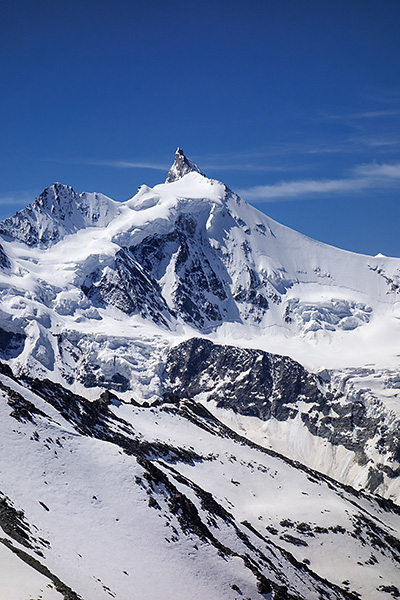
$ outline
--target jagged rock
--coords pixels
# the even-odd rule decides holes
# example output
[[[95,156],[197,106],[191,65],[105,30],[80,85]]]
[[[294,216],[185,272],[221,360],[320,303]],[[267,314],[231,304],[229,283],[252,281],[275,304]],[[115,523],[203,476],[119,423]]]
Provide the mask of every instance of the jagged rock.
[[[191,172],[196,172],[204,176],[204,174],[194,162],[185,156],[182,149],[178,147],[178,148],[175,154],[175,158],[174,162],[169,171],[166,179],[166,183],[170,183],[176,181],[181,178],[185,175]]]
[[[207,399],[215,401],[220,408],[230,408],[242,414],[267,419],[274,417],[281,421],[297,415],[296,404],[300,398],[309,403],[325,404],[325,399],[318,386],[318,378],[310,374],[299,364],[287,357],[269,354],[262,351],[214,344],[210,341],[199,338],[193,338],[173,348],[168,355],[167,361],[169,378],[174,393],[190,397],[194,397],[201,393],[207,395]]]
[[[139,245],[130,247],[130,253],[152,278],[159,281],[164,276],[166,267],[176,280],[171,295],[174,311],[182,317],[184,321],[202,328],[211,324],[221,323],[228,310],[230,291],[221,275],[217,275],[217,264],[211,264],[212,251],[208,243],[201,237],[202,233],[192,215],[180,215],[176,221],[174,230],[168,234],[148,236]]]
[[[8,257],[7,256],[2,245],[0,243],[0,269],[6,269],[10,268],[11,264]]]
[[[55,244],[68,234],[73,233],[84,227],[93,226],[105,226],[116,213],[118,204],[102,194],[90,194],[84,193],[79,195],[69,186],[60,183],[56,183],[44,190],[34,202],[11,217],[0,222],[0,234],[10,239],[18,240],[30,246],[48,247]]]
[[[101,269],[99,268],[92,272],[86,279],[82,289],[89,299],[96,305],[112,305],[129,315],[135,313],[139,314],[145,318],[150,317],[154,322],[166,325],[172,314],[163,297],[158,283],[139,263],[132,258],[128,251],[121,249],[115,256],[114,264]]]
[[[211,341],[199,338],[192,338],[172,348],[167,357],[167,371],[172,392],[180,396],[195,397],[199,395],[206,401],[215,402],[218,408],[229,409],[241,415],[255,417],[263,421],[275,420],[291,422],[298,417],[313,436],[326,440],[335,447],[340,445],[353,452],[359,464],[367,465],[371,460],[371,447],[381,453],[384,446],[386,459],[398,466],[399,460],[400,436],[398,425],[389,432],[376,416],[368,415],[365,406],[360,402],[345,399],[339,392],[324,391],[323,382],[318,376],[308,372],[297,362],[287,357],[267,353],[262,351],[215,344]],[[370,464],[365,487],[373,492],[384,483],[384,473],[390,478],[399,477],[400,470],[391,468],[389,474],[378,458],[375,462],[375,469]]]
[[[2,360],[6,360],[17,357],[23,350],[26,336],[23,334],[5,330],[0,327],[0,357]]]

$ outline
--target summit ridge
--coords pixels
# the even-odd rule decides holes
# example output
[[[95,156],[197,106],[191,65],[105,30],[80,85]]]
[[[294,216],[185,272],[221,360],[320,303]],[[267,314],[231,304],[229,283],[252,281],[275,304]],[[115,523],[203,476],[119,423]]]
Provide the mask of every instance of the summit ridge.
[[[175,158],[174,162],[169,171],[166,179],[166,183],[170,183],[176,181],[181,178],[185,175],[191,172],[196,172],[204,176],[206,176],[197,165],[190,159],[186,157],[182,149],[178,147],[175,154]]]

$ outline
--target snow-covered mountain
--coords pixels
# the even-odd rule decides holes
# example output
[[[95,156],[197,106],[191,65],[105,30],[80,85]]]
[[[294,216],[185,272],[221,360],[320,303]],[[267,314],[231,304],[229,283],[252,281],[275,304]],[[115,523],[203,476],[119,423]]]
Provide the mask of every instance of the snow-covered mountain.
[[[400,482],[399,372],[400,259],[358,255],[321,244],[278,224],[249,205],[219,181],[210,180],[179,148],[165,184],[141,187],[133,198],[121,204],[99,194],[77,194],[69,187],[56,183],[25,209],[0,224],[0,343],[2,411],[2,480],[0,508],[4,564],[25,574],[18,590],[11,579],[8,598],[22,598],[40,588],[45,598],[220,598],[396,598],[399,520]]]
[[[30,246],[48,247],[56,243],[66,236],[86,227],[96,226],[105,227],[117,213],[118,203],[101,194],[90,194],[84,193],[77,195],[71,187],[57,183],[43,191],[41,195],[30,205],[4,221],[0,225],[0,233],[11,239],[19,240]]]

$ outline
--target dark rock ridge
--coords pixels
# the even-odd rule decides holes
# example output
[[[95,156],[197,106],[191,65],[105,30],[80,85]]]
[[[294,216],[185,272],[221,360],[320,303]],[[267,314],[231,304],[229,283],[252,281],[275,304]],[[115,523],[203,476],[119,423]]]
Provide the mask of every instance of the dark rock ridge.
[[[181,178],[185,175],[191,172],[196,172],[204,176],[204,174],[194,162],[185,156],[182,149],[178,147],[175,155],[175,159],[173,164],[169,171],[166,179],[166,183],[170,183],[176,181]]]
[[[19,544],[29,550],[33,550],[39,557],[43,556],[42,548],[49,547],[50,543],[42,538],[36,539],[32,530],[38,528],[31,528],[28,523],[22,510],[16,510],[9,498],[0,492],[0,527],[6,535]],[[30,553],[14,545],[10,539],[0,537],[0,543],[11,551],[22,561],[27,565],[48,579],[65,600],[82,600],[81,596],[76,593],[53,573],[35,557]]]
[[[0,243],[0,269],[5,269],[10,268],[11,264],[6,253],[5,252],[3,247]]]
[[[168,268],[169,276],[173,275],[175,282],[171,295],[172,310],[186,322],[203,331],[227,321],[233,322],[252,321],[259,323],[269,308],[269,302],[280,303],[280,294],[270,282],[262,280],[255,270],[250,265],[243,265],[243,280],[246,284],[233,284],[226,263],[218,252],[212,247],[204,229],[205,215],[200,218],[187,214],[180,214],[175,222],[173,230],[165,234],[150,235],[138,244],[129,248],[130,254],[155,281],[163,280]],[[237,227],[236,222],[227,211],[222,211],[225,227]]]
[[[5,330],[0,327],[0,358],[3,360],[8,360],[17,356],[23,351],[25,339],[26,336],[23,334]]]
[[[208,325],[214,325],[221,322],[228,312],[228,308],[233,306],[232,297],[222,263],[213,253],[208,241],[202,235],[202,229],[191,215],[180,215],[176,221],[174,229],[169,234],[148,236],[139,245],[130,247],[130,253],[149,275],[156,280],[160,280],[165,274],[167,266],[171,267],[171,260],[174,255],[172,267],[176,282],[176,286],[172,293],[172,299],[176,313],[180,315],[184,321],[202,328]]]
[[[400,432],[398,427],[390,431],[379,418],[369,416],[363,403],[348,399],[338,392],[325,390],[321,379],[316,375],[308,372],[300,364],[288,357],[271,354],[258,350],[219,345],[200,338],[192,338],[171,349],[167,359],[168,377],[172,393],[187,397],[195,397],[200,394],[208,401],[215,401],[218,408],[229,409],[242,415],[256,417],[264,421],[274,418],[280,421],[292,420],[299,417],[311,434],[322,438],[334,445],[341,445],[357,454],[360,464],[369,464],[368,490],[373,491],[383,482],[384,473],[391,478],[399,477],[400,471],[396,467],[400,461]],[[390,470],[382,463],[373,464],[367,456],[367,445],[372,442],[383,458],[388,458],[395,463]]]
[[[82,289],[95,306],[103,306],[109,304],[114,306],[127,314],[139,313],[144,318],[149,317],[156,323],[167,325],[167,319],[173,316],[162,295],[159,284],[126,250],[122,249],[116,253],[112,266],[95,269],[85,280]]]

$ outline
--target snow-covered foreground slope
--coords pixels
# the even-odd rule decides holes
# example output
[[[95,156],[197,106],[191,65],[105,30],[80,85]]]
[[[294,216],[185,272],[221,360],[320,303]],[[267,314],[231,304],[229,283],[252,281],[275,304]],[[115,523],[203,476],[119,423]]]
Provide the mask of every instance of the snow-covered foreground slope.
[[[365,495],[360,489],[400,502],[400,372],[400,259],[357,255],[318,243],[277,223],[250,206],[220,182],[208,179],[179,149],[165,184],[141,187],[133,198],[121,204],[99,194],[76,194],[70,187],[55,183],[32,204],[0,224],[0,360],[3,366],[2,479],[0,562],[9,573],[20,573],[21,583],[8,578],[7,598],[21,599],[27,589],[45,599],[66,598],[173,598],[356,598],[351,588],[365,599],[396,596],[398,509],[386,500]],[[100,396],[107,389],[117,396]]]
[[[320,474],[244,440],[213,417],[200,404],[171,395],[153,406],[137,406],[134,401],[122,402],[108,393],[92,403],[47,380],[15,379],[4,366],[0,375],[1,473],[0,507],[2,584],[9,600],[34,597],[97,600],[115,598],[236,599],[240,598],[297,599],[386,599],[398,593],[400,511],[393,503],[345,487]]]

